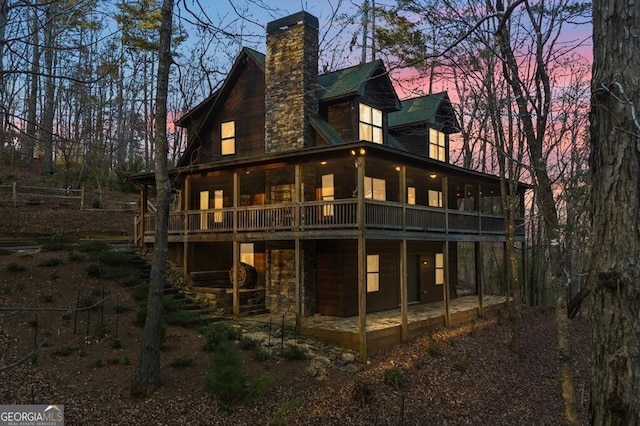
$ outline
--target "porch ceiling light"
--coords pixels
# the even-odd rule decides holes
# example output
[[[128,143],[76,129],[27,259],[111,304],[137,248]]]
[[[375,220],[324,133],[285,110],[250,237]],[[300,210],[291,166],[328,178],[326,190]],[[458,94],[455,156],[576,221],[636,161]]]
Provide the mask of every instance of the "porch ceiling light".
[[[320,164],[322,165],[326,165],[327,163],[327,161],[321,161]]]
[[[400,166],[395,166],[395,170],[398,171],[402,170],[401,169]]]
[[[366,152],[364,148],[360,148],[359,152],[361,156],[362,155],[365,155]]]
[[[429,178],[435,179],[437,176],[437,174],[433,173],[429,175],[431,177]]]

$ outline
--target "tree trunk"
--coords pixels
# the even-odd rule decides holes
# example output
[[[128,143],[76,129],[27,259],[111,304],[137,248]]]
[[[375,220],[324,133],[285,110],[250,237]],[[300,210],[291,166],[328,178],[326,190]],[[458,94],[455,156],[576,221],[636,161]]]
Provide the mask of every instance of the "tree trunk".
[[[34,9],[31,25],[32,37],[30,41],[32,45],[31,66],[31,73],[29,76],[29,91],[27,109],[27,114],[26,139],[23,150],[26,164],[30,167],[33,163],[34,152],[37,136],[36,132],[37,110],[37,104],[39,84],[39,78],[38,78],[40,58],[39,37],[39,25],[38,12]]]
[[[589,285],[592,289],[590,311],[592,332],[591,345],[592,370],[590,414],[592,425],[640,425],[640,240],[640,44],[638,40],[640,29],[640,15],[636,7],[627,2],[599,0],[593,3],[594,51],[591,110],[591,145],[592,255],[590,265]]]
[[[140,360],[131,390],[138,394],[147,394],[151,385],[155,388],[161,384],[160,375],[160,351],[163,322],[163,308],[162,301],[164,289],[166,264],[168,247],[168,225],[169,207],[171,187],[168,176],[167,157],[167,136],[166,132],[167,114],[167,98],[170,67],[172,62],[171,53],[171,44],[173,0],[164,0],[161,11],[162,15],[160,31],[159,56],[159,62],[157,78],[156,137],[155,150],[155,175],[158,203],[156,217],[154,256],[151,273],[147,313],[144,338],[142,343]]]

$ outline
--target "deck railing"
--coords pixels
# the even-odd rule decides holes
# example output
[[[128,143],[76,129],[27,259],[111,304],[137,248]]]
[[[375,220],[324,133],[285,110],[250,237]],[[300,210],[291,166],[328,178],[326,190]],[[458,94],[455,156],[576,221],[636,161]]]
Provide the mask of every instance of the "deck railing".
[[[342,199],[340,200],[314,201],[295,204],[265,205],[218,209],[181,211],[169,213],[169,234],[194,233],[234,232],[234,214],[237,216],[236,232],[313,230],[318,229],[357,229],[357,199]],[[476,233],[504,233],[504,220],[502,216],[482,214],[478,212],[470,212],[366,199],[364,204],[365,228],[414,231]],[[155,229],[155,215],[147,212],[144,217],[145,235],[153,234]],[[519,226],[516,233],[522,234],[523,228]],[[520,218],[516,225],[523,225]]]

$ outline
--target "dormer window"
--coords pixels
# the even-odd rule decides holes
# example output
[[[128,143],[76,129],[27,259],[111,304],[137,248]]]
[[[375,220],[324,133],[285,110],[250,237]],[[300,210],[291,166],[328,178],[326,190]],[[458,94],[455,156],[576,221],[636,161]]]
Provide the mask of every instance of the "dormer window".
[[[235,121],[229,121],[221,123],[221,155],[228,155],[235,154]]]
[[[382,113],[382,111],[361,103],[359,106],[359,139],[379,144],[383,144]]]
[[[446,146],[445,142],[446,138],[444,133],[435,129],[431,128],[429,132],[429,157],[439,161],[446,162]]]

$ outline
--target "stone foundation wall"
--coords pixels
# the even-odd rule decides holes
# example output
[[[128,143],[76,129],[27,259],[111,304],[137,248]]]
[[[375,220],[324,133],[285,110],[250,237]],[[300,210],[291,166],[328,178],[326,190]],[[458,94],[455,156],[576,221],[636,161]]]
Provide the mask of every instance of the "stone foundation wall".
[[[272,313],[276,314],[295,315],[296,311],[296,300],[295,249],[292,243],[271,243],[267,246],[266,287],[266,308]],[[303,260],[301,261],[302,315],[309,316],[316,313],[316,289],[315,278],[316,274],[315,261],[315,241],[302,241],[301,246]]]

